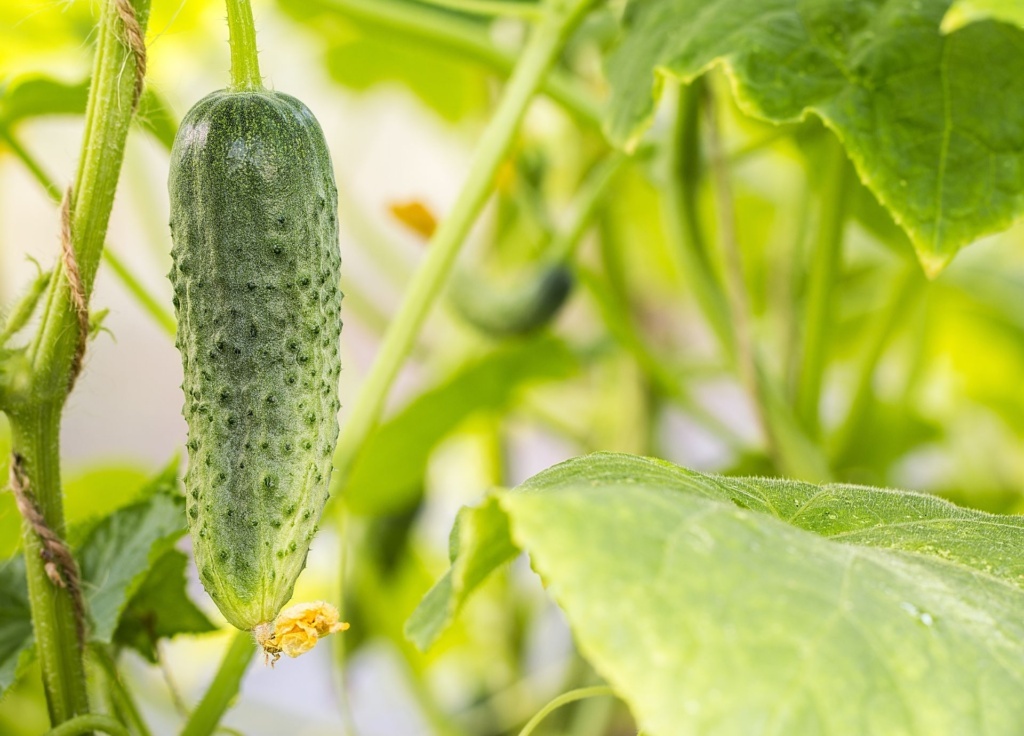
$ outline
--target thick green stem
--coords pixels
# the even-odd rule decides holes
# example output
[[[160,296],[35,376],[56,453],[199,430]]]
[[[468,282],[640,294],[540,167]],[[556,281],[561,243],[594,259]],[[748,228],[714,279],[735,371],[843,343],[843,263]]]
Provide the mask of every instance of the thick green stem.
[[[231,87],[236,91],[262,89],[262,80],[259,67],[255,28],[251,6],[249,0],[226,0],[231,62]]]
[[[55,585],[47,575],[43,556],[44,544],[27,523],[22,523],[29,596],[38,655],[52,725],[56,725],[89,711],[84,667],[72,601],[66,590]],[[47,526],[59,536],[64,537],[65,525],[61,493],[59,451],[58,445],[61,405],[55,401],[43,404],[35,404],[28,411],[9,414],[12,447],[21,459],[22,467],[29,481],[29,491],[42,513]]]
[[[86,296],[91,292],[101,254],[124,153],[125,142],[133,112],[134,78],[135,59],[123,40],[125,34],[113,0],[103,6],[98,45],[86,115],[82,154],[73,190],[71,213],[71,230],[75,256]],[[48,398],[62,398],[68,387],[68,372],[78,339],[77,320],[62,263],[58,263],[48,294],[43,320],[30,351],[34,374],[34,389]],[[150,0],[133,0],[132,4],[143,33],[148,19]]]
[[[840,266],[842,242],[846,219],[846,204],[850,187],[850,170],[844,149],[838,141],[832,140],[829,145],[822,189],[818,230],[813,251],[804,311],[803,349],[797,383],[796,410],[801,421],[810,435],[815,437],[820,431],[820,412],[819,407],[828,347],[828,337],[832,328],[832,308],[836,281]]]
[[[466,181],[452,210],[444,219],[430,242],[426,259],[413,278],[383,343],[366,383],[362,388],[340,438],[335,457],[334,491],[344,487],[362,446],[379,421],[390,388],[412,346],[418,332],[449,275],[458,252],[489,196],[498,169],[507,156],[516,132],[530,102],[564,45],[569,34],[583,16],[592,0],[575,0],[571,3],[553,4],[543,22],[535,28],[503,95],[497,111],[484,133],[476,151]]]
[[[72,244],[86,299],[91,291],[99,261],[124,151],[125,141],[135,105],[135,57],[126,43],[125,28],[112,0],[103,6],[86,116],[83,148],[73,192],[70,214]],[[5,397],[12,430],[12,451],[21,458],[27,484],[47,525],[58,535],[65,535],[59,466],[59,419],[69,384],[69,372],[77,345],[79,326],[62,260],[58,262],[47,291],[40,326],[27,353],[29,372],[16,390]],[[39,536],[25,523],[23,533],[33,623],[51,720],[54,726],[89,711],[84,668],[72,602],[66,589],[56,587],[46,574]],[[133,7],[141,32],[145,32],[149,8],[149,0],[133,0]]]
[[[76,717],[48,731],[44,736],[80,736],[84,734],[89,734],[95,731],[100,731],[111,736],[131,736],[128,730],[120,723],[109,716],[94,714]]]
[[[385,32],[396,45],[406,41],[425,44],[476,62],[499,73],[508,73],[516,67],[519,55],[497,48],[479,24],[434,9],[396,0],[320,0],[323,6],[363,25]],[[592,98],[571,76],[554,69],[543,81],[540,89],[578,121],[593,128],[600,128],[602,114]]]
[[[708,322],[729,361],[735,361],[735,335],[725,292],[710,262],[708,245],[700,222],[699,195],[703,168],[701,159],[699,117],[704,88],[700,79],[679,90],[675,126],[666,144],[668,169],[662,202],[664,226],[678,270],[690,285],[697,303]]]
[[[210,686],[197,707],[181,732],[181,736],[208,736],[214,733],[222,717],[239,692],[242,678],[252,660],[257,648],[254,638],[250,632],[238,631],[235,635]]]

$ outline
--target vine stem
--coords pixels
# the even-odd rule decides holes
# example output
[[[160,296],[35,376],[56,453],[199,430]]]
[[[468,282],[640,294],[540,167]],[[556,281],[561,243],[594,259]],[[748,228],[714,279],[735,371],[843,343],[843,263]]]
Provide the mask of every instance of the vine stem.
[[[846,221],[846,207],[850,186],[850,169],[843,146],[835,139],[829,141],[821,197],[818,229],[811,261],[811,267],[804,311],[804,330],[800,369],[798,373],[796,400],[797,415],[811,436],[817,436],[820,430],[820,400],[827,357],[828,335],[831,328],[833,297],[841,260],[843,235]]]
[[[144,48],[139,47],[148,19],[150,0],[109,0],[103,6],[85,120],[85,132],[69,215],[72,245],[84,298],[91,292],[103,245],[124,152],[125,141],[139,91],[137,73],[144,65]],[[69,373],[79,340],[79,324],[63,259],[56,264],[44,299],[40,324],[10,385],[2,394],[12,433],[12,451],[20,456],[27,483],[47,527],[60,537],[66,534],[60,480],[59,439],[60,417],[69,387]],[[75,613],[68,591],[55,585],[46,573],[41,540],[26,522],[22,531],[32,618],[51,723],[55,726],[88,713],[89,707],[81,643],[78,639]],[[123,14],[137,22],[129,32]]]
[[[359,393],[351,414],[342,431],[335,456],[335,473],[332,485],[332,493],[344,487],[362,446],[379,421],[390,389],[432,305],[450,274],[456,255],[488,198],[498,169],[508,154],[515,134],[530,102],[564,45],[569,34],[583,17],[592,0],[552,2],[543,21],[535,27],[508,84],[494,117],[484,132],[476,151],[465,183],[450,213],[442,222],[430,242],[425,260],[414,276],[388,332],[366,382]]]
[[[700,144],[699,116],[702,99],[705,95],[704,82],[699,79],[678,91],[675,125],[666,145],[668,169],[663,204],[663,221],[677,268],[688,281],[698,305],[730,362],[735,361],[735,336],[725,292],[710,261],[709,250],[700,221],[699,197],[702,168]]]
[[[726,293],[731,319],[735,326],[735,349],[733,353],[740,377],[752,400],[773,460],[785,475],[819,483],[829,478],[830,472],[824,453],[806,435],[785,400],[783,392],[768,373],[760,356],[754,332],[742,263],[742,256],[735,227],[735,208],[732,194],[728,163],[720,140],[716,112],[713,104],[706,105],[710,164],[719,221],[719,234],[725,258]]]
[[[570,691],[555,698],[542,708],[524,727],[517,736],[530,736],[539,724],[552,712],[558,708],[569,703],[588,698],[607,696],[616,697],[616,692],[609,686],[593,686]]]
[[[891,298],[877,318],[873,319],[867,342],[868,346],[864,359],[859,369],[854,391],[845,421],[835,435],[833,456],[841,463],[854,448],[870,406],[873,393],[873,383],[879,364],[894,333],[901,323],[917,296],[922,278],[918,264],[913,261],[897,276],[890,288]]]
[[[128,730],[120,723],[110,716],[97,714],[90,714],[76,717],[48,731],[44,736],[79,736],[97,731],[101,731],[112,736],[131,736]]]
[[[515,0],[418,0],[422,3],[446,9],[476,15],[517,18],[531,20],[537,20],[543,17],[543,7],[540,3],[530,2],[519,2]]]
[[[213,681],[181,732],[181,736],[208,736],[214,732],[227,709],[239,692],[242,678],[252,660],[257,648],[254,637],[250,632],[237,631],[224,656]]]
[[[260,74],[254,21],[250,0],[226,0],[231,64],[231,81],[233,91],[262,90],[262,79]]]
[[[122,680],[115,661],[105,645],[94,644],[90,649],[93,659],[106,678],[108,686],[108,695],[112,709],[121,721],[129,724],[134,736],[152,736],[151,732],[145,722],[131,693]]]

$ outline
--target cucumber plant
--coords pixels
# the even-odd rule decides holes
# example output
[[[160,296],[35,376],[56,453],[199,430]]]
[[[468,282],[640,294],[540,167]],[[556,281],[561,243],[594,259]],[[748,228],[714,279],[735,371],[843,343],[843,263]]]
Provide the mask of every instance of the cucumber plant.
[[[175,732],[152,690],[134,685],[140,667],[186,676],[180,657],[221,664],[195,705],[173,692],[184,735],[277,732],[324,714],[306,701],[315,689],[302,668],[248,669],[261,645],[268,661],[301,654],[330,632],[338,681],[379,682],[387,713],[375,713],[363,687],[341,687],[333,725],[344,730],[468,734],[1017,734],[1024,713],[1017,691],[1024,677],[1022,480],[1016,451],[1023,439],[1024,271],[1013,223],[1024,210],[1024,30],[1013,4],[972,0],[720,0],[280,0],[260,6],[265,48],[309,64],[319,55],[336,87],[281,70],[264,86],[248,0],[226,0],[232,85],[200,100],[178,121],[161,100],[187,96],[177,43],[208,44],[211,0],[177,9],[143,0],[104,0],[89,84],[70,81],[28,48],[88,48],[94,25],[88,3],[45,12],[16,0],[0,12],[0,61],[30,72],[0,78],[0,155],[53,200],[57,255],[12,297],[0,292],[0,407],[11,429],[0,437],[12,493],[0,495],[0,733]],[[61,439],[72,445],[91,395],[126,404],[88,345],[106,313],[101,263],[181,355],[187,440],[158,439],[172,460],[154,476],[111,466],[62,476]],[[363,110],[354,94],[387,82],[412,92],[426,111],[476,140],[457,195],[435,218],[414,212],[425,242],[410,251],[359,210],[372,142],[373,126],[320,126],[309,109]],[[166,158],[171,232],[171,292],[164,296],[106,228],[119,182],[154,166],[127,142],[132,119]],[[82,154],[69,191],[47,170],[56,155],[42,116],[82,117]],[[491,278],[465,269],[475,232],[518,256]],[[353,378],[339,426],[340,340],[358,367],[363,339],[377,341],[374,362]],[[508,171],[528,171],[531,196],[508,198]],[[460,330],[437,304],[446,293],[476,330]],[[286,714],[252,703],[253,689],[290,700]],[[340,271],[339,236],[349,226],[357,255]],[[139,362],[128,330],[113,350],[123,364]],[[386,413],[397,376],[411,363],[402,403]],[[149,222],[147,186],[123,200]],[[210,635],[221,622],[238,629],[222,651]],[[187,593],[191,565],[208,598]],[[537,575],[505,567],[523,554]],[[274,685],[243,688],[246,671]],[[309,107],[273,87],[303,91]],[[349,328],[341,341],[341,289]],[[401,287],[393,309],[380,296]]]

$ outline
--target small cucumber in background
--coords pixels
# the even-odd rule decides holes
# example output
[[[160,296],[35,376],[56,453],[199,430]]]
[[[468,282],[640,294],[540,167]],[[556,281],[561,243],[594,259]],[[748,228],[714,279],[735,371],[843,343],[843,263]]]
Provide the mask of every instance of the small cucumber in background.
[[[574,282],[572,272],[567,264],[557,262],[527,268],[512,277],[499,281],[464,271],[457,272],[450,291],[451,301],[459,315],[467,322],[485,334],[499,338],[526,335],[543,328],[555,318],[570,295]]]
[[[173,266],[170,274],[178,323],[177,343],[184,367],[184,415],[188,423],[187,515],[201,581],[229,622],[242,630],[253,630],[269,653],[282,648],[270,640],[273,622],[291,596],[327,497],[337,435],[340,319],[338,201],[329,153],[321,128],[305,104],[290,96],[262,89],[216,91],[200,101],[185,115],[172,148],[169,179]]]

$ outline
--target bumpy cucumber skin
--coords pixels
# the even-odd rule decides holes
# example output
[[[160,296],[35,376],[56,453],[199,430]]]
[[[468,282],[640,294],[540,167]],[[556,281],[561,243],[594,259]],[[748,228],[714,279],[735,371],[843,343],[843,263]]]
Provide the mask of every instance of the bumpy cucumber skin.
[[[172,148],[169,180],[173,266],[170,274],[178,323],[177,343],[184,367],[184,415],[189,427],[189,463],[185,479],[188,521],[201,581],[229,622],[244,631],[273,619],[290,598],[327,497],[333,450],[337,439],[340,313],[337,195],[329,153],[321,128],[307,107],[291,96],[268,91],[234,92],[225,90],[210,94],[195,105],[183,119]]]

